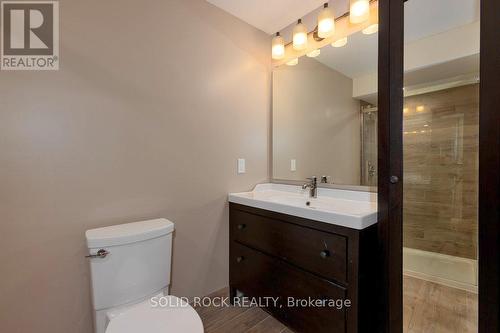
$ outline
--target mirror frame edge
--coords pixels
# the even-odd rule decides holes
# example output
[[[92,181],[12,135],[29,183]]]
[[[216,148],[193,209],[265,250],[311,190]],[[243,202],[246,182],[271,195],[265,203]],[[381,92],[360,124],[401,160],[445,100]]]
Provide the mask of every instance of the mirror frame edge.
[[[377,193],[377,187],[375,186],[350,185],[346,184],[333,184],[317,183],[318,188],[336,189],[340,190],[357,191],[366,192]],[[273,178],[269,181],[276,184],[295,185],[303,185],[307,180],[300,181],[302,180],[294,180],[278,179]]]

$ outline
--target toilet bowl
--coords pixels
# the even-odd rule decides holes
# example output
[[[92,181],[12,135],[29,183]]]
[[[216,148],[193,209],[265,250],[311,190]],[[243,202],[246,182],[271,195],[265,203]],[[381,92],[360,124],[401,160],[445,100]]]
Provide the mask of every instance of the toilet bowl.
[[[108,314],[108,321],[105,333],[168,333],[172,332],[203,333],[203,327],[202,322],[196,311],[188,304],[176,297],[171,295],[165,297],[169,299],[167,303],[173,305],[162,307],[153,307],[149,300],[142,302],[123,311],[110,311]]]
[[[88,230],[86,236],[90,260],[92,300],[94,311],[94,333],[204,333],[202,321],[196,312],[188,303],[168,293],[170,284],[173,223],[165,219],[157,219]]]

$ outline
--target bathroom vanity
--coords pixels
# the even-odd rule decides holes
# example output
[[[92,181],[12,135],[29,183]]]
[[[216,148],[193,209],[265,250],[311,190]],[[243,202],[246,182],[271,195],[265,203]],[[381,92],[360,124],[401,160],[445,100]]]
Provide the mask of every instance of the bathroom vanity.
[[[372,193],[318,188],[318,198],[309,198],[308,191],[302,191],[299,186],[272,184],[257,185],[253,192],[230,194],[230,296],[257,298],[271,297],[280,300],[276,303],[268,301],[264,309],[296,332],[370,332],[374,325],[377,302],[375,295],[377,262],[376,195]]]

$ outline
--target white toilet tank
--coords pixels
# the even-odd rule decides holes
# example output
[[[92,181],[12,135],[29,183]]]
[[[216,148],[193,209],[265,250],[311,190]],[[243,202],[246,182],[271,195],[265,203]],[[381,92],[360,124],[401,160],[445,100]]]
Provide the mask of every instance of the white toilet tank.
[[[138,302],[164,291],[168,292],[170,281],[172,246],[172,233],[174,229],[174,224],[166,219],[151,220],[125,224],[89,230],[85,233],[90,255],[96,255],[100,249],[109,252],[105,257],[90,258],[90,263],[93,305],[96,312],[96,331],[101,331],[102,310],[109,309],[126,304]]]

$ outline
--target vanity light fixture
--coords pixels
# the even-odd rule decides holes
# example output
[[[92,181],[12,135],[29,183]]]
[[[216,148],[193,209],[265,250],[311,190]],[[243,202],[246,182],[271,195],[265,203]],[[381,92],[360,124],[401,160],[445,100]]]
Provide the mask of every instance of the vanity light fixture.
[[[334,47],[339,48],[344,46],[347,45],[348,40],[347,37],[346,37],[339,39],[335,41],[331,44]]]
[[[285,56],[285,48],[284,39],[281,37],[279,32],[277,32],[275,37],[273,38],[272,43],[272,58],[278,60],[283,59]]]
[[[303,50],[307,48],[308,35],[308,31],[305,25],[303,24],[301,19],[299,19],[296,26],[294,27],[293,32],[293,48],[296,50]]]
[[[369,19],[370,11],[370,0],[350,0],[350,22],[355,24],[360,23],[362,23]]]
[[[416,111],[419,112],[423,112],[425,109],[426,108],[422,105],[420,105],[416,107]]]
[[[286,65],[290,66],[294,66],[298,64],[298,58],[295,58],[291,60],[286,63]]]
[[[315,49],[317,50],[314,50],[306,54],[308,56],[306,57],[314,58],[320,55],[321,52],[320,49]]]
[[[335,30],[335,20],[333,11],[328,7],[328,3],[324,3],[324,7],[322,11],[320,13],[318,17],[318,37],[322,38],[326,38],[330,37],[334,34]]]
[[[325,1],[317,17],[317,24],[314,30],[309,32],[305,24],[299,18],[293,29],[291,42],[287,44],[278,32],[272,39],[272,55],[273,63],[279,66],[280,64],[289,62],[295,65],[296,57],[298,58],[304,55],[311,57],[319,56],[320,52],[318,49],[329,43],[334,47],[338,48],[347,45],[349,36],[361,30],[364,35],[369,35],[377,33],[379,29],[377,15],[370,15],[371,10],[377,12],[378,0],[349,0],[351,10],[336,18],[333,9],[329,7],[329,2],[326,0],[322,0]],[[341,38],[338,36],[346,36]]]
[[[379,28],[379,24],[378,23],[376,24],[371,25],[366,28],[362,30],[362,33],[366,35],[370,35],[378,32]]]

